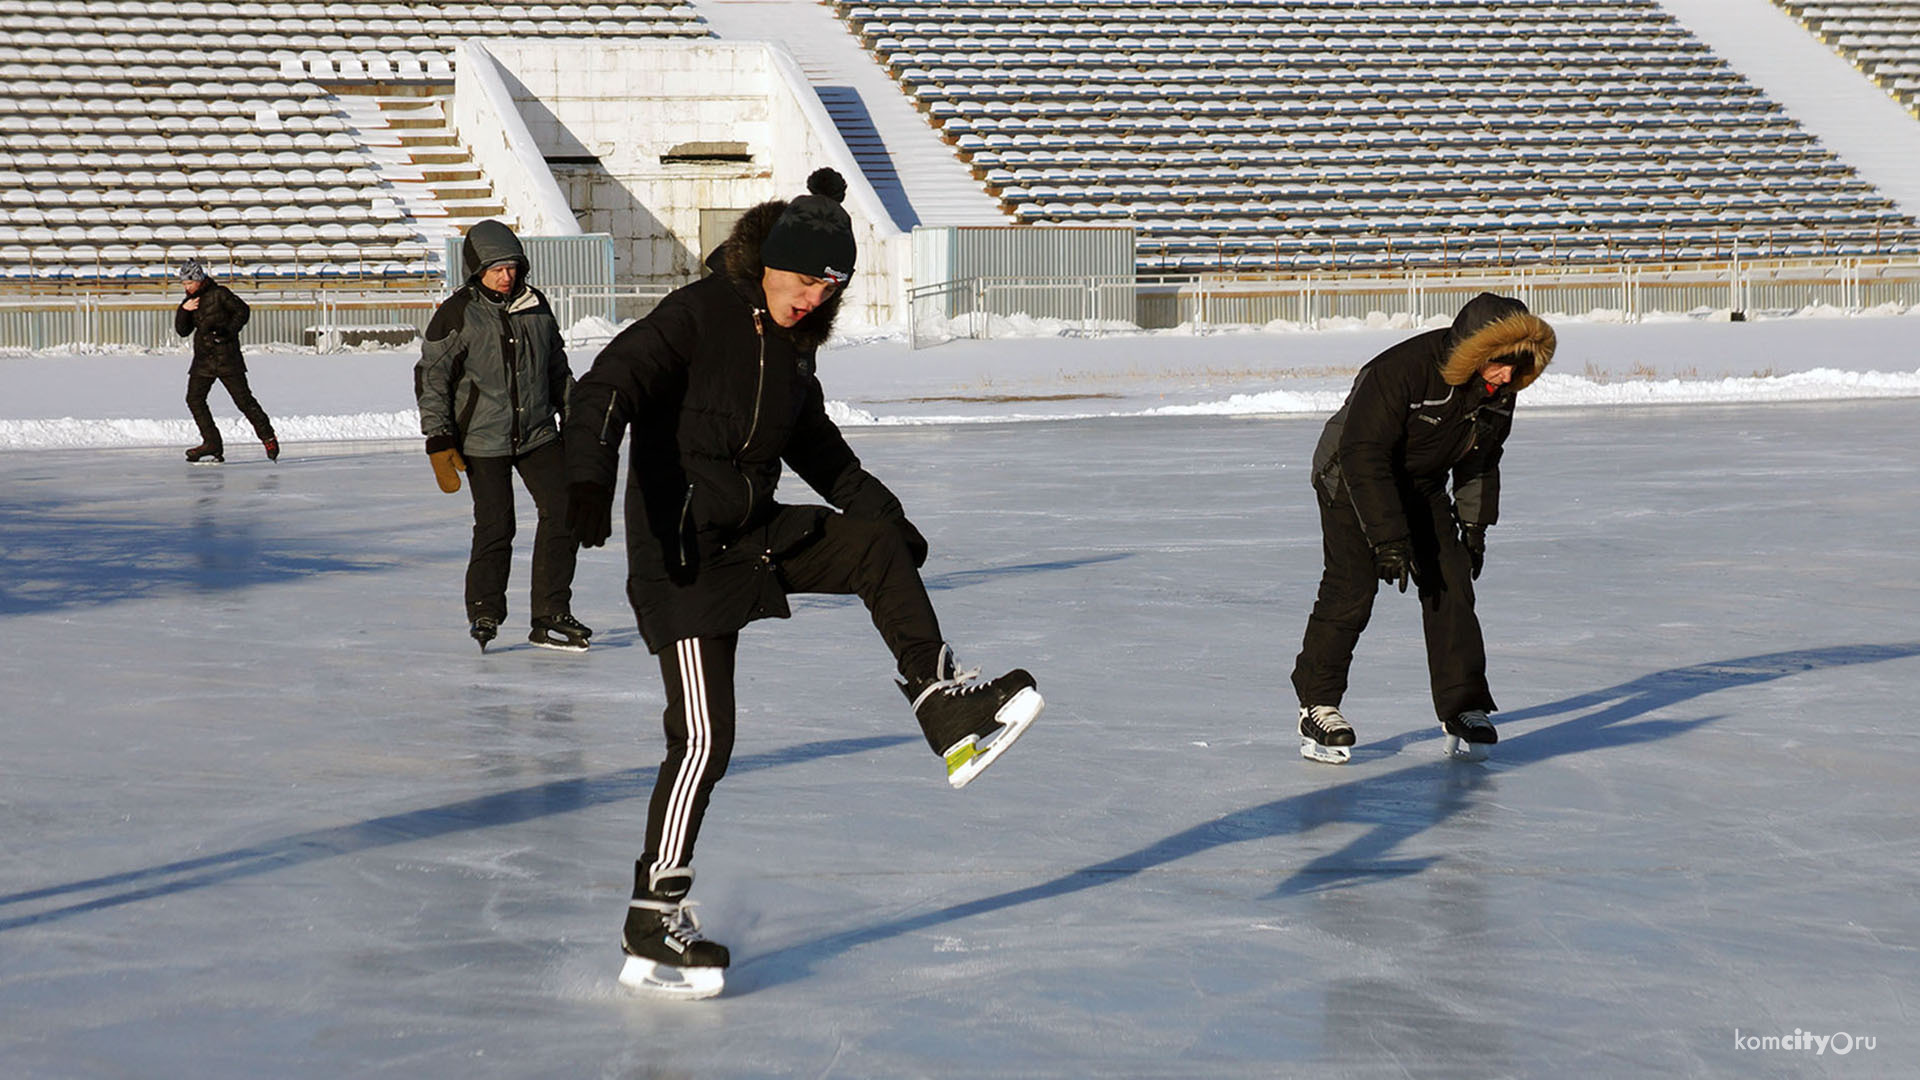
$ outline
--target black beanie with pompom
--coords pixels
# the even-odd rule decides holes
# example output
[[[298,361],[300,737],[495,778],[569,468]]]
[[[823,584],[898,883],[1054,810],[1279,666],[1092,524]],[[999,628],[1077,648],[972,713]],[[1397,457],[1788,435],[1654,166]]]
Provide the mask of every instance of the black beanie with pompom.
[[[857,247],[850,218],[841,205],[848,187],[845,178],[832,168],[820,168],[807,179],[808,194],[793,198],[762,242],[760,253],[762,265],[844,284],[853,272]]]

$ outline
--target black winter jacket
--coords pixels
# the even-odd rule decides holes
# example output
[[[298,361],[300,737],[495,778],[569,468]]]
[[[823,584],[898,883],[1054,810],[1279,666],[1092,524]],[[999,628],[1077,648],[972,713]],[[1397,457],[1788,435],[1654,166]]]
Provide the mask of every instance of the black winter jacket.
[[[1450,327],[1422,333],[1381,353],[1362,368],[1344,405],[1328,422],[1314,453],[1313,483],[1326,506],[1352,503],[1368,541],[1376,545],[1409,537],[1407,501],[1442,493],[1451,474],[1456,517],[1464,524],[1490,526],[1498,519],[1499,464],[1511,426],[1515,395],[1533,381],[1550,361],[1557,341],[1551,327],[1515,299],[1482,292],[1463,307]],[[1473,376],[1490,360],[1503,357],[1523,358],[1511,383],[1494,390]]]
[[[208,277],[194,294],[184,297],[176,310],[175,329],[178,336],[193,336],[193,353],[189,373],[194,376],[217,377],[244,374],[246,370],[239,342],[239,334],[250,318],[250,307],[228,288]],[[200,302],[195,310],[187,311],[185,304],[196,297]]]
[[[632,428],[625,510],[630,596],[649,648],[656,653],[683,638],[729,633],[756,619],[789,615],[777,561],[817,534],[830,510],[782,505],[773,497],[784,464],[835,507],[854,517],[905,523],[898,498],[864,468],[825,410],[823,390],[815,373],[816,349],[828,336],[841,299],[839,292],[789,330],[778,327],[767,313],[761,287],[760,244],[786,204],[776,200],[750,209],[707,261],[710,275],[667,296],[653,312],[610,341],[575,387],[565,430],[570,481],[615,489],[621,439]]]

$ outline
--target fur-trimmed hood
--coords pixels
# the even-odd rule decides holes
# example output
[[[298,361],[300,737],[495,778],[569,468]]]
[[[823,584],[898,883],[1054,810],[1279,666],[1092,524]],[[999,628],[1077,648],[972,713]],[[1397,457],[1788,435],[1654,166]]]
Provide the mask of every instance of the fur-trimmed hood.
[[[765,309],[766,302],[761,283],[764,269],[760,254],[761,245],[788,205],[787,200],[775,200],[761,203],[749,209],[738,219],[728,237],[706,258],[706,265],[711,272],[724,275],[742,297],[756,309]],[[787,335],[799,351],[810,354],[829,338],[845,292],[844,288],[835,291],[822,305],[811,312],[794,327],[782,329],[768,320],[767,331]]]
[[[1524,372],[1517,371],[1511,386],[1516,393],[1532,383],[1552,360],[1557,338],[1549,323],[1530,313],[1520,300],[1484,292],[1470,300],[1459,313],[1447,335],[1447,353],[1440,372],[1447,385],[1464,385],[1489,361],[1503,356],[1524,357],[1531,360]]]

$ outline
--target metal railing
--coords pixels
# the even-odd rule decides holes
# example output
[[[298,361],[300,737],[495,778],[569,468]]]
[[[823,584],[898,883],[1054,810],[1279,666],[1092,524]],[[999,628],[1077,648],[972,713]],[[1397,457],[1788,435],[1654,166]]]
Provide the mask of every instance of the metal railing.
[[[1021,320],[1054,320],[1068,333],[1093,334],[1187,327],[1199,332],[1282,323],[1314,330],[1329,321],[1405,317],[1417,324],[1431,317],[1450,315],[1481,290],[1517,296],[1538,312],[1566,316],[1605,312],[1630,323],[1661,313],[1782,314],[1822,305],[1853,315],[1885,304],[1920,305],[1920,257],[1837,257],[1546,268],[1530,267],[1483,270],[1294,274],[1202,274],[1187,276],[1083,277],[984,276],[920,286],[909,291],[910,340],[914,349],[956,338],[982,338],[1019,331]]]
[[[312,348],[322,353],[371,344],[402,345],[418,338],[445,296],[437,290],[241,292],[253,313],[240,338],[244,348]],[[161,351],[184,350],[188,343],[173,331],[179,292],[143,295],[81,293],[0,300],[0,349],[11,351],[88,350],[107,348],[130,348]],[[591,316],[609,320],[609,325],[646,314],[670,290],[588,286],[543,286],[564,333]]]

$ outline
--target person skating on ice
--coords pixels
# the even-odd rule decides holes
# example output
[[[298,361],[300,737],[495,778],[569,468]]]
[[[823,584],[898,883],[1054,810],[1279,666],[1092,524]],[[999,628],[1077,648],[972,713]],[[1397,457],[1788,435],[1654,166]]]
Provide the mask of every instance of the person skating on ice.
[[[702,936],[689,908],[694,848],[712,790],[726,770],[734,740],[736,651],[740,629],[757,618],[787,618],[789,593],[856,594],[895,660],[900,687],[953,787],[964,786],[1012,745],[1044,706],[1031,675],[1020,669],[988,681],[956,667],[918,572],[928,547],[892,492],[864,468],[826,412],[815,357],[832,326],[857,255],[852,223],[841,204],[846,181],[824,168],[808,179],[809,195],[751,207],[706,262],[710,275],[669,295],[654,311],[611,341],[576,387],[566,427],[572,529],[583,545],[598,546],[609,536],[622,437],[631,439],[624,509],[629,598],[665,681],[667,753],[656,780],[621,944],[628,958],[620,981],[637,988],[689,998],[719,993],[729,952]],[[774,499],[783,464],[833,506],[787,505]]]
[[[184,452],[188,462],[217,463],[224,462],[224,441],[207,403],[214,382],[224,385],[235,404],[253,428],[269,460],[278,460],[279,446],[270,418],[252,393],[238,336],[249,320],[251,308],[228,287],[214,280],[205,265],[196,260],[187,260],[178,272],[185,296],[176,309],[175,330],[180,337],[193,336],[186,403],[200,434],[200,444]]]
[[[1344,404],[1327,424],[1314,452],[1312,472],[1323,539],[1324,571],[1292,676],[1300,705],[1298,719],[1302,755],[1310,760],[1344,764],[1356,737],[1340,710],[1356,643],[1367,624],[1382,580],[1404,592],[1412,581],[1421,605],[1433,703],[1452,755],[1479,761],[1498,737],[1488,715],[1497,709],[1487,682],[1484,641],[1475,610],[1474,581],[1480,577],[1486,552],[1486,530],[1497,522],[1501,457],[1512,423],[1516,395],[1535,380],[1552,359],[1556,341],[1552,328],[1517,300],[1483,292],[1464,305],[1450,327],[1425,332],[1382,352],[1361,369]]]
[[[465,581],[465,608],[470,634],[484,651],[504,620],[516,522],[512,477],[516,470],[538,508],[530,588],[531,643],[565,651],[585,651],[592,633],[569,610],[578,547],[566,524],[566,466],[559,423],[573,382],[557,320],[545,296],[529,283],[530,262],[513,230],[501,222],[486,219],[469,229],[462,246],[467,282],[434,311],[413,379],[427,451],[443,492],[458,492],[462,470],[470,479],[474,521],[470,559]]]

